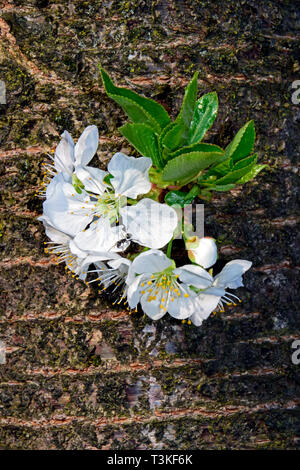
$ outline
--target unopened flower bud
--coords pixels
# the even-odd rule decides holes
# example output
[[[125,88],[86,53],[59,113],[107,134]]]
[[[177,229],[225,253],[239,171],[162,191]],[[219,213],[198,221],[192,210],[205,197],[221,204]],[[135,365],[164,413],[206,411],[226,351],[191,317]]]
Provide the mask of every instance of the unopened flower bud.
[[[199,239],[197,236],[192,236],[194,237],[188,238],[185,242],[186,248],[188,251],[188,255],[191,261],[201,266],[206,269],[214,265],[217,260],[218,255],[217,254],[217,248],[216,243],[214,239],[209,237],[204,237]]]

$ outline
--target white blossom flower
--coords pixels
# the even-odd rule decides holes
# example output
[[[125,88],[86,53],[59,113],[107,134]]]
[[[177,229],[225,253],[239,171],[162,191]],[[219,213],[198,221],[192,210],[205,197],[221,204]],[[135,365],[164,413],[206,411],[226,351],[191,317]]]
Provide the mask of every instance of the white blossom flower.
[[[82,167],[75,173],[84,186],[85,190],[94,193],[95,203],[93,209],[87,208],[96,216],[106,216],[115,221],[118,217],[120,208],[126,204],[126,198],[136,199],[138,195],[149,193],[151,186],[148,174],[151,163],[151,159],[147,157],[139,157],[141,158],[130,157],[120,152],[114,154],[108,165],[108,172],[101,171],[101,176],[97,173],[93,174]],[[110,176],[110,184],[103,181],[106,176]]]
[[[50,219],[63,217],[64,215],[74,222],[81,229],[85,227],[96,217],[104,216],[109,218],[111,222],[116,221],[119,216],[120,208],[126,204],[126,197],[136,198],[138,194],[149,192],[151,185],[148,176],[148,172],[151,165],[151,160],[145,157],[137,158],[127,156],[121,153],[117,153],[112,158],[108,165],[109,173],[96,169],[85,167],[77,168],[76,175],[85,188],[78,193],[73,186],[62,177],[57,181],[52,181],[52,185],[56,185],[56,191],[47,189],[47,199],[44,205],[44,210]],[[104,178],[110,174],[112,177],[111,184],[105,183]],[[61,185],[58,189],[58,183]],[[56,223],[60,224],[60,220]]]
[[[40,194],[47,197],[47,188],[51,181],[59,175],[63,176],[64,181],[71,183],[73,174],[81,173],[87,181],[90,177],[100,182],[101,182],[106,173],[99,169],[87,166],[97,151],[99,137],[97,127],[93,125],[86,127],[75,145],[71,135],[65,130],[61,136],[61,140],[56,149],[53,156],[49,155],[52,162],[43,164],[44,168],[44,180],[42,184],[43,190]]]
[[[194,325],[200,326],[205,319],[216,309],[224,312],[224,305],[236,305],[236,302],[240,302],[240,299],[235,295],[226,291],[227,288],[231,289],[235,289],[243,285],[242,276],[252,265],[250,261],[238,259],[228,262],[219,274],[213,277],[205,270],[199,266],[186,266],[182,268],[179,278],[182,282],[190,286],[198,292],[195,302],[195,311],[190,318]]]
[[[198,295],[189,288],[188,283],[180,281],[181,272],[190,265],[180,268],[176,268],[174,262],[165,255],[162,251],[156,250],[149,250],[137,256],[132,263],[127,280],[128,288],[127,294],[128,304],[130,308],[136,308],[139,302],[143,310],[148,316],[154,320],[158,320],[167,312],[173,317],[177,319],[185,319],[191,316],[195,310],[195,301]]]
[[[42,221],[44,225],[46,234],[50,240],[50,242],[45,242],[45,252],[55,255],[57,260],[57,264],[64,262],[66,265],[66,269],[68,269],[73,273],[73,277],[78,276],[79,279],[85,281],[87,273],[87,267],[90,262],[88,261],[86,256],[82,257],[79,257],[73,254],[70,250],[70,243],[72,240],[71,236],[59,230],[53,226],[47,217],[44,215],[40,217],[39,216],[38,220]]]
[[[191,261],[205,268],[209,268],[215,264],[218,258],[217,247],[214,239],[209,237],[203,237],[199,239],[196,235],[194,237],[187,239],[185,242],[186,249],[188,250],[188,255]]]
[[[131,206],[123,206],[126,202],[126,196],[135,197],[142,191],[148,191],[151,185],[146,176],[151,163],[150,159],[143,157],[135,159],[119,153],[115,154],[108,166],[110,172],[113,176],[111,183],[115,187],[110,187],[101,180],[97,189],[99,193],[97,198],[82,189],[80,195],[72,185],[64,180],[63,176],[60,175],[52,181],[47,189],[47,198],[43,205],[44,213],[55,226],[67,234],[70,226],[72,232],[79,232],[88,226],[96,216],[100,219],[107,218],[112,223],[122,217],[122,223],[133,241],[150,248],[161,248],[169,242],[178,223],[176,211],[171,207],[146,198]],[[94,191],[97,181],[90,176]],[[118,161],[124,173],[120,175],[117,165]],[[85,189],[92,189],[85,182]],[[101,184],[105,185],[105,189],[102,193]],[[122,194],[113,191],[123,191]],[[81,168],[80,172],[85,170]]]
[[[57,229],[45,215],[38,218],[44,223],[46,234],[51,241],[47,243],[48,246],[44,252],[53,254],[57,256],[57,263],[65,262],[67,267],[77,276],[84,281],[87,275],[89,265],[103,262],[104,261],[112,262],[114,260],[119,261],[120,256],[116,253],[124,249],[124,243],[122,240],[122,247],[119,246],[119,241],[123,239],[125,233],[122,226],[115,227],[111,227],[107,219],[103,219],[100,224],[91,224],[90,228],[82,231],[73,236],[71,236]],[[128,240],[127,246],[131,243]]]

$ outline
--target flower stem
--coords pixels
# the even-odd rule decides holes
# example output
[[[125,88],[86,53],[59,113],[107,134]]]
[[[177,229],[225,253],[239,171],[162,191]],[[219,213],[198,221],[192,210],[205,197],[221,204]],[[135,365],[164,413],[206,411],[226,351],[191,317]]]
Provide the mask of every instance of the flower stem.
[[[171,259],[171,255],[172,249],[173,237],[168,244],[167,251],[167,257]]]

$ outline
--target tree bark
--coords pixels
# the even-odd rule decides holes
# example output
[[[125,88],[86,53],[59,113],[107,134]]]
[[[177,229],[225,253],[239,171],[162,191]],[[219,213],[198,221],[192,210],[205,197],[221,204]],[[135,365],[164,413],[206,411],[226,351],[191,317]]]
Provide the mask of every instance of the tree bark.
[[[0,147],[1,218],[0,223],[1,283],[0,339],[6,344],[6,364],[0,365],[0,446],[4,449],[212,449],[299,448],[299,366],[292,363],[292,342],[299,337],[298,233],[297,174],[300,147],[299,140],[300,105],[292,102],[292,82],[300,77],[299,54],[299,14],[296,3],[284,1],[196,1],[192,0],[122,1],[0,1],[0,79],[6,86],[6,103],[0,100]],[[248,119],[255,119],[259,162],[269,163],[270,169],[261,173],[256,180],[228,193],[217,193],[211,202],[205,204],[205,234],[215,238],[221,245],[220,265],[235,258],[253,260],[253,267],[245,276],[245,288],[239,290],[243,304],[211,317],[199,328],[180,323],[169,317],[158,322],[115,308],[95,290],[74,279],[43,252],[44,230],[36,218],[42,212],[42,201],[34,196],[42,181],[42,163],[49,151],[57,145],[61,133],[66,129],[77,139],[86,125],[97,124],[100,135],[100,145],[93,164],[103,167],[116,150],[137,155],[116,129],[128,120],[119,107],[106,96],[97,70],[100,63],[117,83],[159,101],[174,117],[179,109],[185,87],[195,70],[199,70],[199,94],[217,90],[220,104],[219,115],[209,135],[209,142],[225,146]]]

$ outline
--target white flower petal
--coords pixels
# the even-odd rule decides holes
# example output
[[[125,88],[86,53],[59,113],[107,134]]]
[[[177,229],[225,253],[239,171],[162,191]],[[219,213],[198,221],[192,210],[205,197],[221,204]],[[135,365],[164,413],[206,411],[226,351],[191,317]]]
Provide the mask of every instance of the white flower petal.
[[[97,270],[98,269],[100,271],[106,271],[108,269],[105,263],[101,261],[96,261],[92,264],[94,264]]]
[[[88,269],[91,262],[88,258],[77,258],[77,267],[74,272],[79,278],[81,280],[85,281],[85,280],[87,276]]]
[[[46,234],[49,239],[54,242],[59,244],[63,244],[68,243],[71,239],[71,237],[63,232],[59,230],[54,227],[53,226],[48,218],[44,214],[37,219],[43,222]]]
[[[236,259],[238,260],[233,260],[227,263],[222,270],[214,279],[214,286],[219,287],[226,288],[230,288],[234,289],[238,287],[243,286],[242,275],[252,266],[252,262],[246,260],[242,260]]]
[[[77,166],[75,171],[76,175],[83,184],[85,186],[85,190],[101,195],[104,193],[108,186],[102,181],[108,173],[100,169],[92,167],[87,167]]]
[[[131,264],[131,262],[129,259],[118,256],[118,258],[108,262],[108,264],[111,268],[115,269],[119,269],[121,271],[125,271],[125,269],[128,273],[128,270]]]
[[[157,320],[161,318],[166,314],[166,310],[162,308],[161,307],[161,297],[159,296],[154,300],[148,301],[148,294],[144,294],[141,298],[141,304],[142,308],[146,315],[150,317],[153,320]]]
[[[213,282],[213,279],[207,271],[199,266],[191,265],[185,265],[181,267],[174,270],[174,273],[179,275],[179,280],[188,285],[192,285],[199,289],[205,289],[211,286]]]
[[[108,165],[108,170],[113,176],[111,182],[117,194],[129,197],[134,199],[139,195],[148,193],[151,188],[151,183],[148,175],[149,169],[152,163],[150,158],[144,157],[137,158],[128,156],[120,152],[114,155]]]
[[[168,306],[168,311],[171,316],[177,319],[185,319],[191,316],[195,309],[195,302],[196,294],[191,291],[188,287],[181,285],[180,293],[181,293],[180,297],[174,294],[174,300],[169,299]],[[189,296],[185,298],[185,294]]]
[[[94,254],[94,253],[87,255],[86,254],[86,252],[82,252],[84,256],[86,256],[86,258],[85,259],[87,264],[94,264],[99,263],[103,261],[107,261],[106,262],[112,259],[117,258],[117,253],[109,251],[102,251],[104,252],[99,251],[98,253]],[[70,244],[70,250],[71,248],[71,242]]]
[[[51,195],[43,204],[44,215],[49,219],[52,225],[63,232],[73,237],[87,226],[91,221],[94,215],[85,215],[89,213],[89,209],[92,205],[88,196],[84,191],[80,194],[76,193],[72,185],[68,183],[61,183],[55,185],[55,190],[51,191]],[[86,209],[82,209],[83,206]]]
[[[210,295],[219,297],[223,297],[226,293],[225,289],[221,288],[213,287],[211,287],[206,289],[198,295],[202,295],[202,293],[206,295]]]
[[[137,274],[149,273],[148,274],[158,273],[166,269],[171,266],[172,262],[162,251],[156,250],[149,250],[137,256],[133,261],[130,269]]]
[[[205,319],[214,311],[218,304],[220,300],[221,296],[208,295],[200,293],[197,297],[195,304],[195,311],[190,319],[195,326],[200,326]]]
[[[55,151],[54,158],[54,165],[57,172],[65,172],[68,174],[72,175],[74,168],[74,164],[75,160],[74,155],[74,143],[72,138],[68,131],[64,131],[61,136],[62,138]]]
[[[48,199],[55,193],[57,184],[62,184],[66,182],[71,183],[72,178],[71,175],[70,175],[65,172],[60,172],[62,173],[59,173],[53,177],[47,186],[46,191],[46,199]]]
[[[122,250],[118,246],[118,241],[125,237],[125,233],[122,226],[112,227],[111,226],[107,218],[100,218],[97,222],[92,224],[90,228],[77,234],[70,244],[70,250],[78,256],[82,256],[83,253],[92,255],[98,257],[99,260],[110,259],[115,257],[114,253]]]
[[[214,238],[204,237],[195,242],[198,246],[194,248],[189,248],[189,255],[192,254],[192,261],[206,269],[209,268],[216,263],[218,256],[217,252],[217,248]]]
[[[129,282],[134,280],[134,276],[130,281],[129,277],[129,270],[132,263],[129,259],[118,256],[119,257],[111,261],[108,261],[108,266],[113,269],[118,270],[118,274],[123,278],[124,282],[129,278]]]
[[[141,295],[139,287],[141,282],[149,277],[148,276],[147,274],[143,274],[138,276],[131,280],[130,284],[128,284],[128,277],[126,281],[126,282],[129,286],[127,292],[127,296],[128,304],[130,308],[136,308],[140,300]]]
[[[156,249],[163,247],[169,242],[173,235],[174,231],[177,226],[177,214],[175,210],[166,204],[161,204],[150,199],[145,198],[133,206],[129,206],[123,207],[120,211],[123,225],[125,226],[128,233],[132,235],[132,239],[141,245],[151,248]]]
[[[77,142],[75,146],[75,167],[80,165],[84,166],[88,164],[95,154],[97,150],[99,137],[98,130],[95,125],[93,125],[86,127]]]

